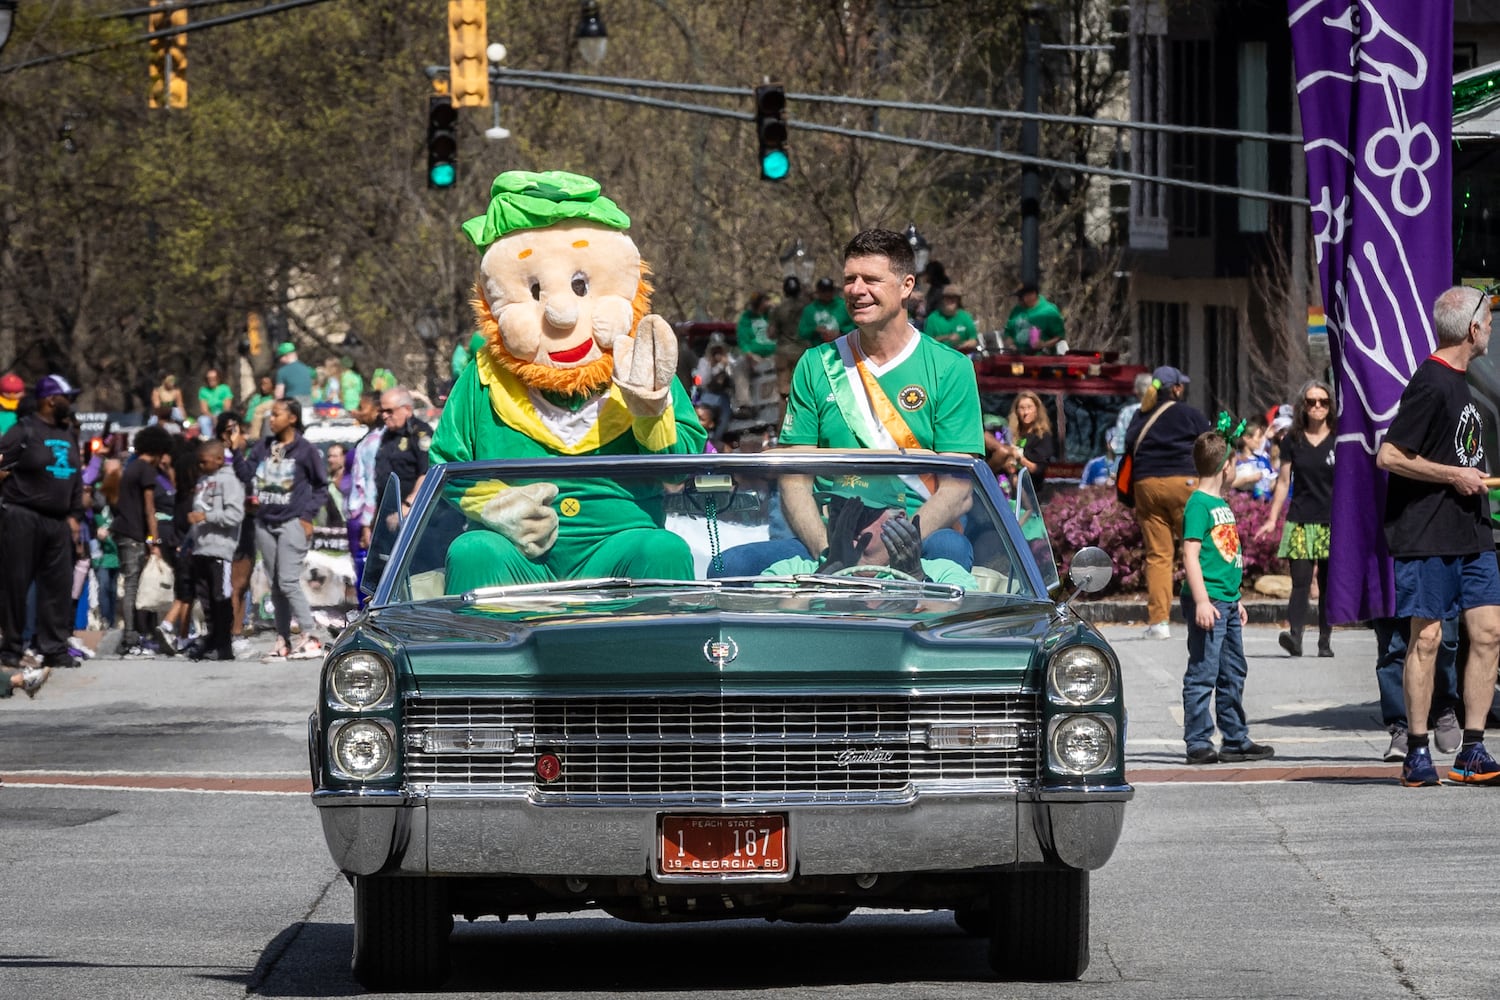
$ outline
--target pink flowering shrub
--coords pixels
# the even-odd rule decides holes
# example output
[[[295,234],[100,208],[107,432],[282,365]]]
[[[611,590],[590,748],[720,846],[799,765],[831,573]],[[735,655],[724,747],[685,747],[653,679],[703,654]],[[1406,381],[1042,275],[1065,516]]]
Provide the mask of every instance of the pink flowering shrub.
[[[1059,487],[1042,506],[1060,572],[1065,580],[1071,556],[1085,546],[1096,545],[1108,552],[1114,564],[1115,574],[1104,594],[1134,593],[1145,590],[1143,539],[1132,510],[1118,503],[1113,485],[1079,488]],[[1285,562],[1276,557],[1281,521],[1267,537],[1258,539],[1253,535],[1269,515],[1269,505],[1237,490],[1227,500],[1234,511],[1244,562],[1245,587],[1262,574],[1287,572]],[[1183,579],[1184,571],[1180,559],[1174,567],[1174,593]]]

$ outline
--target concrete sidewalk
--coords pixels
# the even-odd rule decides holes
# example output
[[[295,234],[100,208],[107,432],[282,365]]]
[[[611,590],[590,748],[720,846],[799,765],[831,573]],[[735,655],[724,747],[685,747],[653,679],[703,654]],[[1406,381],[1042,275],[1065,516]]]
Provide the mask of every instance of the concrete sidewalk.
[[[1184,764],[1182,679],[1187,660],[1185,627],[1174,623],[1170,640],[1143,639],[1141,627],[1102,624],[1101,629],[1120,658],[1128,717],[1127,768],[1132,780],[1161,780],[1180,777],[1196,780],[1222,780],[1232,772],[1271,781],[1286,777],[1285,768],[1333,769],[1344,778],[1396,779],[1399,765],[1382,762],[1390,738],[1381,720],[1374,670],[1376,646],[1373,630],[1354,628],[1335,629],[1331,644],[1336,656],[1291,658],[1277,643],[1278,626],[1249,624],[1244,632],[1248,671],[1244,701],[1253,740],[1276,747],[1273,760],[1242,765],[1216,765],[1188,768]],[[1434,753],[1440,766],[1448,764],[1445,755]]]

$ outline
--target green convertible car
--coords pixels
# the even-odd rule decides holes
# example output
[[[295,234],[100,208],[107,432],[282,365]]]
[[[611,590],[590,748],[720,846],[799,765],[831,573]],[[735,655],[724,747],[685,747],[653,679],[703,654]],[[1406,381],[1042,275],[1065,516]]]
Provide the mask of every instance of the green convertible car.
[[[382,510],[366,574],[374,596],[328,652],[309,732],[313,795],[331,855],[355,887],[354,975],[369,989],[430,989],[447,977],[452,919],[598,909],[624,920],[655,922],[741,918],[830,922],[861,908],[951,909],[960,929],[987,940],[991,967],[1004,979],[1077,979],[1088,965],[1089,875],[1112,855],[1133,790],[1124,777],[1125,712],[1118,661],[1103,637],[1068,608],[1035,498],[1024,478],[1009,499],[980,461],[927,454],[785,450],[766,453],[511,461],[433,467],[407,515]],[[1111,573],[1103,551],[1085,548],[1069,569],[1077,590],[1099,590]]]

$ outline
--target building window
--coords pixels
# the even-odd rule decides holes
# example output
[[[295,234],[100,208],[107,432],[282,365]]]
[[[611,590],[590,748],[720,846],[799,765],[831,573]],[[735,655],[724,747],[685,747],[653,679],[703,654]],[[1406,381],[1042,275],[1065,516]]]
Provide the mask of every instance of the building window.
[[[1164,365],[1170,365],[1184,372],[1189,370],[1189,355],[1186,322],[1186,303],[1139,302],[1137,313],[1139,337],[1138,361],[1149,369]]]
[[[1173,40],[1170,44],[1170,99],[1168,120],[1175,124],[1195,126],[1212,125],[1213,75],[1212,41],[1204,40]],[[1204,191],[1175,187],[1169,192],[1170,235],[1191,238],[1212,236],[1212,194]],[[1213,178],[1212,141],[1208,136],[1174,134],[1169,137],[1168,175],[1177,178],[1211,182]]]
[[[1228,306],[1207,306],[1204,317],[1204,345],[1207,398],[1213,412],[1226,411],[1232,414],[1237,412],[1239,376],[1238,310]]]
[[[1241,43],[1238,48],[1238,128],[1243,131],[1267,132],[1269,125],[1267,93],[1266,42],[1257,41]],[[1240,140],[1237,151],[1238,181],[1240,187],[1258,190],[1269,190],[1268,143],[1260,140]],[[1240,198],[1238,204],[1238,219],[1240,232],[1265,233],[1269,227],[1269,203],[1259,199]]]
[[[1167,18],[1162,0],[1146,0],[1130,5],[1130,82],[1131,118],[1137,121],[1155,123],[1163,122],[1167,106],[1166,53]],[[1130,190],[1129,233],[1130,246],[1135,249],[1162,250],[1167,249],[1167,198],[1165,186],[1148,181],[1132,181]],[[1139,174],[1166,176],[1169,141],[1164,134],[1156,132],[1135,132],[1130,137],[1130,170]]]

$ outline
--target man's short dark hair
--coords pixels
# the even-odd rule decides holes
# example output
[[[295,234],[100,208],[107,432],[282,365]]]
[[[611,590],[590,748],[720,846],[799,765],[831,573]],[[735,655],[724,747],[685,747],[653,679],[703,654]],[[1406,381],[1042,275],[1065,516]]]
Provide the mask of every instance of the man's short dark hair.
[[[877,228],[864,230],[853,237],[844,247],[844,259],[868,256],[883,256],[889,260],[892,270],[901,277],[915,274],[915,262],[912,249],[902,234],[890,230]]]

